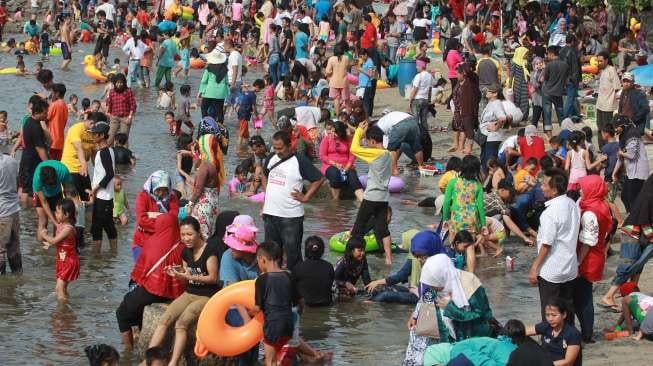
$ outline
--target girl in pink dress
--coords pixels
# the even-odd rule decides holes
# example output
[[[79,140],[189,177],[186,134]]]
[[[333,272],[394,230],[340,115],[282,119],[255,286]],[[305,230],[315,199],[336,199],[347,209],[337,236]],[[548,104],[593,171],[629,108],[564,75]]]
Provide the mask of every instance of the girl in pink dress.
[[[575,190],[579,189],[578,182],[579,179],[587,175],[587,170],[591,169],[592,164],[590,160],[588,151],[582,147],[584,137],[581,141],[581,136],[576,133],[572,133],[572,135],[568,140],[568,150],[565,163],[565,169],[569,174],[568,190]]]
[[[262,119],[256,119],[260,121],[261,127],[262,129],[263,120],[267,119],[272,122],[275,129],[277,128],[275,115],[274,110],[274,104],[275,92],[271,77],[270,78],[269,74],[264,77],[264,79],[266,86],[264,90],[263,108],[264,110],[262,117]],[[254,128],[256,128],[256,120]]]
[[[56,233],[54,237],[48,235],[47,229],[43,229],[41,234],[44,239],[44,249],[48,249],[52,245],[56,245],[56,293],[59,301],[66,301],[68,298],[67,287],[69,283],[75,280],[79,277],[80,269],[80,260],[77,252],[76,239],[76,231],[74,227],[76,220],[76,207],[73,201],[69,199],[64,199],[56,206],[55,217],[58,223],[56,226]]]

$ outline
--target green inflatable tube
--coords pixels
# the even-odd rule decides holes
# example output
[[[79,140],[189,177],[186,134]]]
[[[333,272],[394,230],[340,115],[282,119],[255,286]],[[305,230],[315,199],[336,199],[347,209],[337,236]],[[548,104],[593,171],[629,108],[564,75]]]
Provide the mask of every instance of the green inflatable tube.
[[[348,230],[340,233],[335,234],[330,238],[329,243],[329,247],[332,252],[344,253],[346,248],[347,240],[345,240],[345,236],[349,234]],[[380,248],[373,233],[371,232],[364,236],[364,240],[366,244],[365,251],[369,253],[372,252],[376,252],[380,250]],[[395,243],[392,243],[391,248],[393,252],[397,251],[399,249]]]

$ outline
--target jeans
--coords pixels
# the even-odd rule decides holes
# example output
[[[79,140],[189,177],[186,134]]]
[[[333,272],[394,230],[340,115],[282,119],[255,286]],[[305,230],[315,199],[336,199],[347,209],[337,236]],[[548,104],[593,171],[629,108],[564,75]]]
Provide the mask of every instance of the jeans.
[[[543,107],[543,115],[544,131],[552,131],[552,104],[555,109],[559,124],[562,122],[563,116],[563,100],[562,96],[555,96],[543,95],[542,97]]]
[[[201,108],[201,113],[202,117],[210,116],[216,120],[216,122],[223,123],[224,121],[224,99],[202,98]]]
[[[630,213],[631,209],[636,201],[644,183],[644,180],[638,179],[631,179],[625,178],[621,193],[621,199],[625,207],[626,212]]]
[[[363,104],[363,108],[365,112],[366,116],[368,116],[368,117],[372,115],[373,107],[373,97],[372,88],[371,86],[369,87],[365,87],[364,89],[363,100],[362,99]]]
[[[579,115],[576,109],[576,102],[578,94],[578,86],[572,84],[568,84],[566,88],[566,95],[564,99],[564,109],[563,118],[571,118]]]
[[[386,54],[389,60],[394,63],[396,58],[396,54],[398,49],[398,46],[388,46],[387,48],[387,52]]]
[[[237,356],[238,364],[240,366],[247,366],[256,364],[256,360],[258,360],[258,343],[256,346],[246,352],[242,354]],[[239,327],[244,325],[242,318],[236,309],[230,309],[227,313],[226,321],[229,326],[235,327]]]
[[[225,99],[225,104],[231,106],[238,104],[239,102],[240,97],[242,93],[241,89],[242,87],[242,81],[236,81],[235,86],[234,88],[231,88],[230,93],[226,100]]]
[[[624,241],[621,245],[621,257],[625,259],[624,263],[620,264],[617,268],[615,277],[612,281],[612,285],[620,285],[627,281],[632,276],[641,272],[646,264],[653,256],[653,244],[648,244],[644,238],[642,243],[628,237],[622,236],[625,237]]]
[[[577,277],[574,282],[573,303],[576,315],[579,321],[583,340],[586,341],[591,340],[593,335],[594,317],[594,311],[592,291],[593,287],[592,283],[581,277]]]
[[[483,170],[486,170],[486,165],[489,159],[497,157],[500,145],[501,145],[501,141],[487,141],[482,147],[480,156],[481,162],[481,166]]]
[[[155,79],[155,88],[159,88],[162,79],[165,77],[165,79],[166,83],[171,82],[172,82],[171,73],[172,68],[170,67],[162,66],[158,66],[157,69]]]
[[[515,202],[512,206],[511,212],[514,214],[517,224],[521,230],[527,230],[529,227],[527,215],[528,211],[532,208],[532,203],[539,201],[545,201],[544,196],[542,191],[540,187],[536,186],[528,191],[521,194],[517,197]]]
[[[408,289],[402,286],[388,286],[382,290],[374,293],[370,300],[376,302],[396,303],[403,304],[416,304],[419,298],[414,294],[408,291]]]
[[[290,271],[297,264],[302,263],[302,255],[301,246],[303,235],[303,216],[290,218],[281,217],[264,214],[263,216],[265,235],[265,241],[274,241],[282,246],[287,262],[287,267]]]
[[[280,79],[284,78],[285,76],[289,74],[289,65],[288,61],[284,60],[285,61],[280,61],[279,66],[279,71]]]
[[[128,69],[127,83],[127,87],[131,87],[132,83],[138,80],[139,80],[140,70],[140,60],[129,60]]]
[[[141,66],[140,69],[140,75],[141,81],[145,87],[149,87],[150,81],[150,68],[146,66]]]
[[[417,118],[417,122],[422,129],[428,131],[429,126],[428,124],[429,104],[429,100],[425,99],[415,99],[413,101],[411,110],[413,115]]]
[[[280,70],[281,62],[279,61],[279,57],[272,57],[272,55],[269,59],[269,64],[268,62],[269,68],[269,72],[272,83],[272,85],[276,87],[276,86],[280,80],[281,76]]]

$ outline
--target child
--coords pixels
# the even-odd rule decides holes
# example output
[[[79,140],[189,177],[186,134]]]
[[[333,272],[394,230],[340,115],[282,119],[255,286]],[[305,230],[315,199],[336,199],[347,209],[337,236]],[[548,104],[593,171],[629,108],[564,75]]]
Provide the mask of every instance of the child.
[[[0,111],[0,153],[8,153],[13,140],[18,137],[19,133],[14,133],[9,129],[8,124],[7,117],[8,115],[6,111]]]
[[[533,71],[530,76],[528,87],[531,92],[531,99],[533,103],[533,113],[531,123],[536,126],[538,124],[543,111],[542,96],[542,82],[540,81],[545,67],[544,61],[542,58],[535,56],[532,62],[533,67]],[[548,135],[551,132],[547,132]]]
[[[40,34],[41,52],[41,59],[44,60],[48,60],[49,58],[50,47],[49,26],[48,24],[44,23],[42,27],[41,36]]]
[[[348,240],[344,255],[335,265],[334,279],[338,297],[342,300],[351,299],[356,295],[357,291],[356,284],[360,278],[366,287],[371,281],[368,265],[365,254],[365,243],[359,238],[353,237]]]
[[[72,200],[68,199],[63,199],[56,207],[55,212],[56,226],[56,233],[54,237],[49,236],[47,229],[43,228],[41,234],[44,240],[44,249],[48,249],[52,245],[56,245],[57,252],[56,259],[56,292],[58,300],[63,302],[68,299],[67,287],[69,283],[75,280],[79,277],[80,267],[80,261],[77,253],[76,240],[76,231],[73,225],[76,220],[76,207]]]
[[[24,62],[24,59],[22,55],[17,55],[16,58],[16,68],[17,70],[16,75],[26,75],[27,73],[26,66]]]
[[[86,97],[82,99],[81,104],[81,109],[79,117],[81,119],[86,119],[86,114],[90,112],[91,102],[92,101],[88,98]]]
[[[469,272],[475,273],[476,258],[475,247],[476,243],[472,234],[467,230],[460,230],[455,235],[451,243],[451,250],[455,253],[453,256],[453,262],[455,267],[459,269],[464,269]]]
[[[78,117],[80,114],[80,112],[77,106],[78,102],[78,96],[75,94],[71,94],[69,97],[69,102],[67,106],[68,108],[69,114],[71,114]]]
[[[189,135],[193,135],[194,130],[194,126],[192,122],[191,111],[192,105],[190,97],[191,91],[190,85],[185,84],[180,87],[180,91],[181,97],[178,104],[177,109],[180,114],[176,122],[176,135],[178,136],[182,133],[181,128],[182,123],[191,129],[190,130]]]
[[[185,199],[190,196],[192,192],[193,182],[191,175],[194,165],[194,161],[197,156],[196,148],[196,144],[191,135],[181,134],[178,140],[177,145],[178,149],[177,153],[176,174],[176,189],[180,191]]]
[[[264,79],[265,83],[264,95],[263,106],[264,111],[263,114],[263,118],[271,122],[275,130],[277,129],[277,122],[275,116],[274,100],[275,98],[274,86],[271,79],[270,75],[265,75]]]
[[[175,119],[175,115],[173,112],[169,111],[165,113],[165,122],[168,124],[169,128],[169,132],[170,136],[176,136],[177,134],[176,128],[177,126],[177,122]]]
[[[281,269],[281,263],[283,259],[283,250],[276,242],[263,242],[258,247],[256,253],[257,263],[261,273],[255,281],[255,312],[264,311],[264,338],[265,362],[266,366],[281,364],[278,354],[293,336],[294,326],[293,305],[298,305],[300,314],[303,309],[303,302],[291,277],[290,273]]]
[[[117,252],[117,233],[113,219],[112,212],[114,193],[115,160],[113,148],[109,146],[107,142],[109,135],[109,124],[103,121],[98,121],[89,131],[93,136],[96,142],[98,151],[95,156],[94,163],[93,177],[91,185],[92,189],[89,194],[93,203],[93,207],[91,233],[93,237],[93,248],[95,252],[100,252],[102,240],[104,230],[106,232],[110,243],[111,252]]]
[[[180,61],[178,66],[174,72],[174,76],[177,77],[179,73],[183,70],[183,73],[185,80],[188,80],[190,67],[190,37],[182,37],[180,40],[180,50],[179,48]]]
[[[445,92],[445,88],[444,87],[447,83],[446,79],[441,76],[436,80],[435,86],[432,89],[432,101],[441,105],[445,105],[448,97]],[[448,128],[445,125],[443,128],[444,129]],[[446,130],[442,131],[446,133]]]
[[[323,16],[319,23],[319,32],[318,39],[326,43],[328,40],[330,32],[330,21],[329,23],[328,18],[325,14],[325,16]]]
[[[65,187],[64,192],[66,197],[71,199],[75,205],[76,209],[76,220],[75,224],[76,236],[77,252],[79,253],[81,248],[85,247],[84,234],[85,230],[85,226],[86,210],[87,202],[82,201],[78,191],[73,187]]]
[[[154,56],[154,42],[150,36],[147,31],[144,30],[141,36],[142,40],[146,44],[145,50],[142,57],[140,61],[140,71],[141,83],[147,88],[149,88],[150,82],[150,69],[151,69]]]
[[[566,162],[567,148],[562,143],[560,137],[556,135],[550,138],[549,143],[551,145],[551,149],[548,154],[555,158],[556,166],[561,166],[562,162]]]
[[[533,326],[527,327],[526,332],[527,336],[541,335],[543,339],[542,346],[551,357],[554,362],[563,361],[565,365],[581,365],[582,356],[581,339],[581,333],[574,326],[569,324],[567,318],[574,315],[568,312],[566,303],[560,299],[553,299],[546,302],[544,309],[546,321]]]
[[[492,217],[487,216],[486,219],[486,227],[481,228],[481,235],[478,236],[476,244],[481,253],[481,257],[486,256],[486,248],[492,248],[495,252],[493,256],[495,258],[499,256],[503,253],[502,243],[506,237],[506,232],[502,222]]]
[[[43,68],[43,62],[39,61],[37,62],[36,62],[34,71],[30,74],[33,75],[38,75]]]
[[[462,160],[458,157],[452,156],[454,157],[449,158],[446,164],[445,168],[445,172],[440,179],[438,183],[438,187],[440,192],[444,194],[447,185],[450,180],[458,176],[460,172],[462,165]]]
[[[602,128],[600,132],[602,139],[605,143],[600,149],[605,162],[604,175],[604,179],[608,184],[608,201],[613,203],[616,197],[618,189],[617,188],[617,182],[612,182],[612,176],[618,159],[619,145],[615,138],[615,130],[613,125],[609,123]]]
[[[248,124],[253,115],[257,115],[256,104],[256,93],[263,89],[266,85],[262,79],[256,79],[249,90],[245,91],[241,96],[237,114],[239,121],[239,133],[237,141],[237,145],[238,147],[242,146],[243,141],[249,138],[249,131]]]
[[[169,362],[170,358],[170,354],[163,347],[157,346],[155,347],[148,348],[145,352],[146,366],[167,366]]]
[[[392,263],[391,240],[387,218],[389,196],[388,185],[391,175],[391,157],[389,152],[383,148],[383,131],[376,125],[368,128],[367,120],[360,123],[355,132],[350,149],[351,153],[369,164],[368,181],[358,213],[352,231],[352,237],[361,240],[366,233],[365,229],[369,221],[374,220],[374,232],[378,243],[382,242],[385,255],[385,262],[388,266]],[[359,145],[364,133],[367,144],[367,148]]]
[[[587,175],[587,170],[591,168],[591,163],[588,151],[582,147],[584,140],[584,133],[575,130],[567,141],[568,147],[568,152],[565,161],[565,171],[567,171],[569,175],[569,180],[567,188],[569,190],[579,190],[578,181],[579,179]]]
[[[89,366],[118,366],[120,357],[116,349],[108,345],[104,344],[97,344],[95,345],[86,347],[84,350],[87,357],[89,361]]]
[[[322,259],[324,253],[325,245],[324,241],[318,236],[310,236],[305,241],[305,260],[297,265],[293,268],[293,276],[297,285],[300,296],[304,299],[304,303],[309,306],[327,306],[332,304],[332,289],[335,276],[334,268],[329,262]]]
[[[174,86],[172,82],[166,82],[163,88],[159,90],[157,101],[157,108],[169,111],[173,111],[176,107],[176,102],[175,95]]]
[[[229,189],[229,197],[234,199],[234,196],[243,197],[249,190],[249,186],[247,172],[242,163],[236,167],[234,174],[234,178],[228,183]]]
[[[514,176],[514,184],[516,192],[521,194],[528,191],[537,185],[537,181],[535,175],[538,170],[538,162],[536,158],[533,157],[528,159],[525,166],[517,171]]]
[[[115,161],[116,165],[128,165],[132,167],[135,165],[135,157],[130,149],[127,148],[128,137],[127,134],[122,133],[118,133],[115,137],[114,142],[114,151]]]
[[[114,62],[110,69],[109,74],[117,74],[121,72],[120,58],[114,58]]]
[[[114,179],[114,194],[113,217],[114,221],[120,225],[125,226],[128,222],[128,214],[129,206],[128,201],[125,196],[125,192],[123,188],[123,181],[121,177],[117,176]]]

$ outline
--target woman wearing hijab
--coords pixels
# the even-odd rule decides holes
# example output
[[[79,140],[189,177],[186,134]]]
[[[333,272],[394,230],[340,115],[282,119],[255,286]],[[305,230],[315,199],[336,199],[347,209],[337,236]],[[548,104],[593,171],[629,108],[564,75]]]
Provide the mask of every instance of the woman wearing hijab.
[[[218,259],[220,260],[223,254],[228,248],[224,241],[224,236],[226,231],[226,227],[232,224],[235,217],[239,215],[239,211],[224,211],[217,214],[214,230],[214,234],[207,239],[207,243],[214,246],[218,248]]]
[[[202,117],[210,116],[220,123],[224,123],[224,102],[229,94],[229,87],[226,76],[228,70],[226,62],[227,58],[224,52],[221,52],[217,46],[211,52],[206,55],[207,66],[203,73],[199,88],[198,97],[201,101],[201,111]]]
[[[131,289],[124,297],[116,312],[117,319],[123,342],[128,347],[133,347],[133,341],[132,326],[141,327],[144,307],[153,303],[167,302],[180,296],[185,290],[185,283],[165,273],[165,269],[170,266],[182,265],[181,253],[184,247],[179,241],[180,237],[177,221],[177,212],[162,213],[152,220],[152,227],[155,231],[146,238],[143,248],[131,274]]]
[[[515,52],[511,62],[510,76],[511,74],[509,85],[513,92],[513,103],[522,111],[523,115],[522,120],[527,120],[529,112],[529,102],[530,100],[528,91],[529,73],[527,66],[528,64],[527,56],[529,51],[526,47],[518,47]],[[514,121],[518,123],[522,121]]]
[[[607,184],[599,175],[588,175],[577,180],[581,193],[579,204],[581,211],[581,227],[578,242],[578,251],[579,273],[574,285],[574,309],[579,320],[584,343],[592,341],[594,318],[594,312],[592,291],[593,283],[602,280],[606,258],[606,238],[611,231],[613,225],[611,213],[606,201],[607,191]]]
[[[193,177],[194,183],[193,191],[187,206],[187,211],[199,221],[203,237],[208,238],[212,236],[214,232],[216,219],[219,211],[218,205],[220,188],[225,178],[222,151],[219,146],[218,139],[215,135],[207,134],[202,136],[198,139],[198,143],[201,159],[201,163],[195,172]]]
[[[462,47],[461,43],[455,38],[451,38],[446,42],[445,49],[443,52],[443,61],[445,62],[448,71],[447,76],[451,83],[451,94],[446,102],[446,108],[450,108],[449,104],[453,96],[454,91],[458,83],[457,70],[458,65],[464,61],[461,53]]]
[[[454,139],[454,145],[448,152],[461,152],[467,155],[471,154],[473,144],[474,130],[478,129],[479,123],[478,119],[479,111],[480,93],[479,80],[477,75],[467,63],[460,63],[457,69],[457,74],[458,84],[453,91],[453,97],[452,99],[454,107],[452,126],[455,132]]]
[[[646,147],[641,137],[640,129],[627,117],[619,116],[615,125],[615,130],[618,135],[619,143],[618,159],[613,172],[613,182],[618,182],[617,176],[621,171],[623,184],[621,194],[621,199],[625,206],[626,212],[630,213],[635,203],[635,201],[645,181],[649,175],[649,167]]]
[[[135,204],[136,218],[136,227],[133,238],[132,251],[134,261],[137,261],[140,253],[147,240],[156,230],[156,218],[163,214],[170,213],[175,217],[178,215],[179,205],[177,198],[170,190],[172,185],[170,177],[168,173],[162,170],[158,170],[151,174],[145,183],[142,191],[137,195]]]
[[[518,137],[517,142],[520,151],[523,168],[525,166],[527,161],[532,157],[536,158],[538,162],[546,153],[544,139],[537,135],[537,129],[535,125],[529,124],[524,128],[524,136]]]

